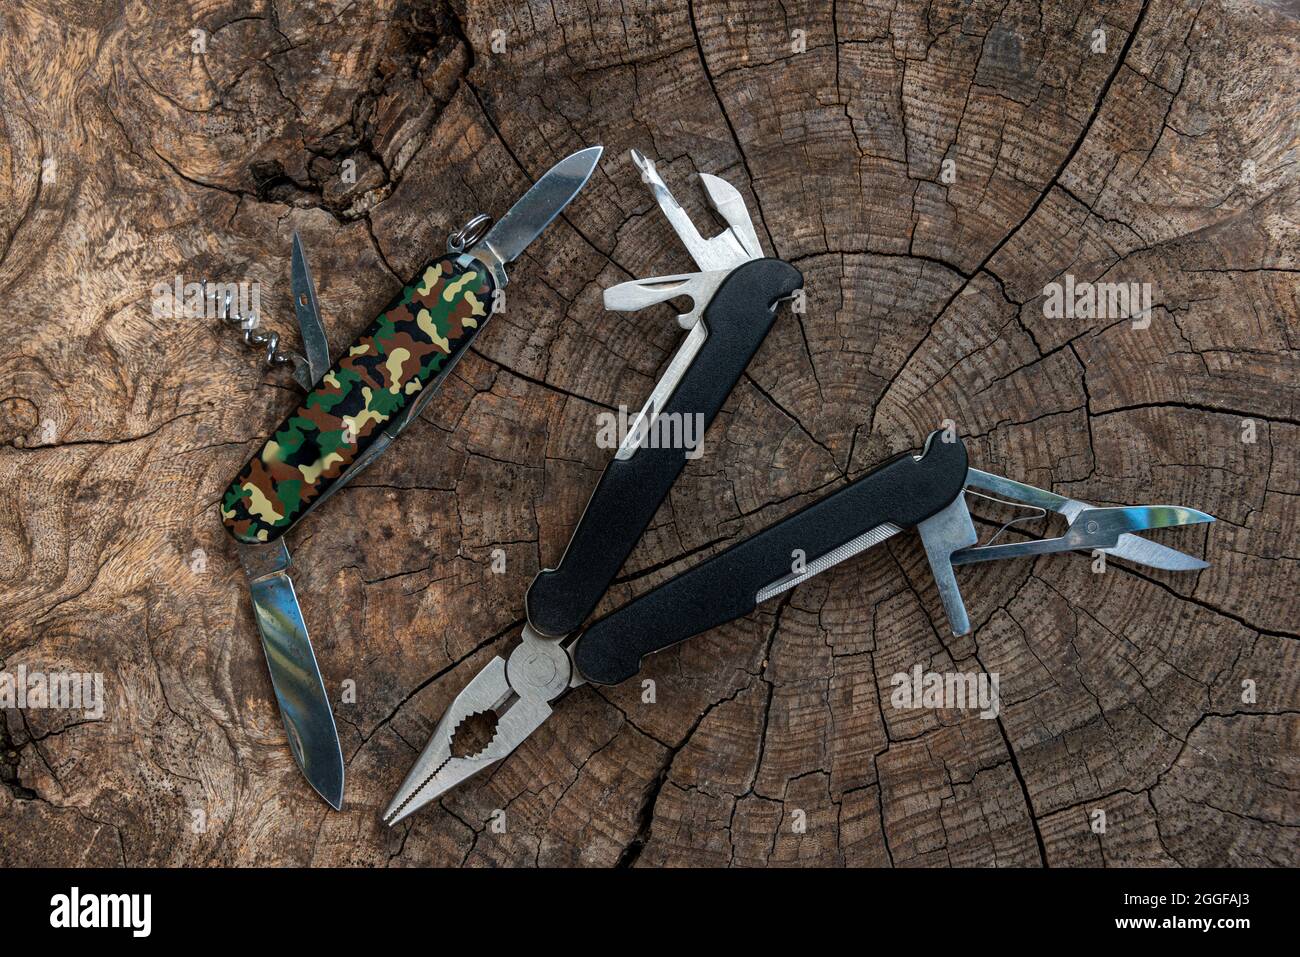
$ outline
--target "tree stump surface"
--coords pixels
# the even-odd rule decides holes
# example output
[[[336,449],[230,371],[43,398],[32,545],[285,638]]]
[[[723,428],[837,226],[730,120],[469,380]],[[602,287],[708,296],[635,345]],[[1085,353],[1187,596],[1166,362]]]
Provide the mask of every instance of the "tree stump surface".
[[[0,725],[0,862],[90,865],[1296,865],[1300,860],[1296,595],[1300,590],[1297,74],[1300,10],[1294,0],[876,0],[587,4],[487,2],[37,4],[16,0],[0,11],[0,356],[0,668],[103,673],[105,714],[8,708]],[[557,561],[610,453],[595,444],[598,413],[640,405],[682,337],[668,305],[627,316],[602,309],[605,286],[694,268],[625,153],[647,154],[702,229],[711,221],[695,172],[717,173],[742,190],[766,248],[804,271],[806,311],[787,307],[600,608],[607,611],[950,424],[966,437],[973,465],[1097,504],[1178,503],[1213,513],[1219,522],[1157,536],[1212,563],[1201,573],[1167,573],[1068,554],[966,567],[957,572],[976,630],[951,638],[917,535],[904,534],[729,623],[650,659],[635,681],[577,689],[512,757],[391,830],[378,817],[455,692],[516,640],[531,576]],[[586,190],[512,268],[508,301],[406,437],[290,535],[296,582],[338,722],[348,772],[345,810],[333,813],[309,789],[289,755],[235,551],[217,516],[223,487],[297,402],[293,384],[214,320],[154,316],[154,286],[203,279],[259,283],[264,322],[295,348],[288,266],[294,229],[307,244],[335,356],[474,212],[502,213],[552,162],[598,142],[607,152]],[[998,673],[1000,714],[893,707],[893,674],[923,671]],[[1152,284],[1150,326],[1123,317],[1045,316],[1045,287],[1072,280]]]

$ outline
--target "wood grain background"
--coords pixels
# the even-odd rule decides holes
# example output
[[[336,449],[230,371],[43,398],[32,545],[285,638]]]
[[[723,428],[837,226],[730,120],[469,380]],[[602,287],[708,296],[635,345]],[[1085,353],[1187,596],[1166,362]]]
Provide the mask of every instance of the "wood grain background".
[[[625,2],[8,2],[0,13],[0,650],[3,668],[103,672],[108,703],[101,720],[49,709],[5,710],[0,725],[0,862],[7,864],[462,864],[1291,865],[1300,861],[1297,659],[1300,528],[1297,284],[1300,5],[1292,0],[909,0]],[[377,817],[454,692],[516,637],[530,576],[557,559],[609,453],[594,444],[598,412],[640,404],[681,337],[666,306],[629,316],[602,310],[601,289],[620,280],[693,268],[625,154],[633,146],[651,156],[699,224],[710,222],[694,172],[721,174],[743,191],[767,248],[806,273],[807,312],[783,314],[604,604],[610,608],[954,421],[978,466],[1098,503],[1175,502],[1210,511],[1219,523],[1163,537],[1213,563],[1201,574],[1167,574],[1061,555],[961,570],[975,634],[951,639],[916,535],[904,536],[648,663],[656,703],[644,704],[641,684],[577,690],[509,761],[391,831]],[[588,188],[513,269],[509,301],[408,436],[291,536],[299,592],[336,710],[348,771],[345,811],[330,813],[301,780],[285,744],[240,570],[215,508],[223,486],[295,403],[293,385],[211,320],[154,318],[150,290],[175,278],[259,282],[266,325],[293,343],[288,239],[304,235],[336,354],[470,214],[502,211],[554,160],[595,142],[608,150]],[[914,667],[1000,673],[1001,715],[891,708],[890,676]],[[1153,321],[1044,318],[1043,286],[1064,276],[1153,284]]]

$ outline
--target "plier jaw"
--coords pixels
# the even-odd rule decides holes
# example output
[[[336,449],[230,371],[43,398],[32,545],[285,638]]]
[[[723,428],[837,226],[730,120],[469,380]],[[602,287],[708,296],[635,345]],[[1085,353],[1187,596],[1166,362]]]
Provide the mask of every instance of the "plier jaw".
[[[543,637],[526,624],[519,643],[507,659],[494,656],[456,697],[444,713],[427,744],[381,817],[390,827],[471,777],[508,756],[552,714],[551,702],[582,681],[564,642]],[[468,754],[457,754],[457,731],[465,721],[481,713],[495,719],[494,733],[485,747]]]

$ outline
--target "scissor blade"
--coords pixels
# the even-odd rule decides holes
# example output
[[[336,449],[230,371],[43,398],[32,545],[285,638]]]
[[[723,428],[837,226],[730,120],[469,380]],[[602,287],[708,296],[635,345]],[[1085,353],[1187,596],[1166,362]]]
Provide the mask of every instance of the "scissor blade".
[[[1199,570],[1208,567],[1207,562],[1166,546],[1130,533],[1125,533],[1120,536],[1116,546],[1103,550],[1109,555],[1131,562],[1162,570],[1178,571]]]
[[[253,606],[269,670],[291,751],[301,771],[315,790],[336,810],[342,807],[344,784],[344,764],[332,711],[292,583],[287,573],[288,553],[281,541],[271,546],[251,546],[270,550],[256,559],[247,552],[241,552],[249,578]]]
[[[594,146],[573,153],[550,168],[493,226],[482,241],[493,248],[504,264],[513,261],[554,219],[585,186],[596,166],[603,151],[602,146]]]
[[[1072,522],[1082,512],[1093,507],[1087,503],[996,475],[971,468],[968,472],[967,487],[975,488],[1034,507],[1057,512]],[[1181,571],[1203,569],[1209,565],[1200,559],[1169,547],[1127,532],[1120,535],[1116,545],[1102,550],[1108,554],[1132,562],[1163,570]]]
[[[1152,529],[1213,522],[1214,517],[1197,510],[1178,506],[1156,506],[1141,505],[1118,507],[1092,507],[1083,509],[1072,516],[1065,534],[1057,538],[1039,539],[966,548],[954,553],[952,559],[953,565],[1067,551],[1099,549],[1103,551],[1116,548],[1122,535]]]
[[[330,368],[329,349],[326,334],[319,316],[315,287],[299,235],[295,230],[292,241],[291,272],[291,287],[295,312],[307,362],[306,369],[299,365],[294,370],[295,378],[304,389],[310,389]]]
[[[1113,538],[1117,542],[1120,534],[1156,529],[1214,522],[1214,517],[1198,510],[1180,506],[1150,505],[1115,507],[1096,507],[1085,509],[1072,519],[1068,537],[1076,533],[1087,548],[1095,542],[1100,547],[1115,547],[1108,541]]]

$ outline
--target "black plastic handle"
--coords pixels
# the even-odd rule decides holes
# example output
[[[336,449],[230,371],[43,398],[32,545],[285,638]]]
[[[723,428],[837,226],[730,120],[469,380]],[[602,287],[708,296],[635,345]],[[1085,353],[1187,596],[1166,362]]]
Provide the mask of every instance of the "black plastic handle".
[[[791,573],[794,550],[801,550],[810,562],[885,522],[908,528],[939,512],[961,494],[967,473],[967,453],[960,439],[945,443],[938,432],[930,434],[921,460],[904,453],[843,488],[676,577],[592,624],[575,643],[574,658],[584,678],[596,684],[615,684],[635,675],[644,656],[753,611],[759,590]]]
[[[685,464],[688,449],[641,446],[630,459],[609,462],[557,568],[540,571],[528,590],[526,601],[528,620],[534,629],[554,638],[573,632],[587,619],[645,530]],[[773,324],[776,304],[802,287],[802,273],[782,260],[760,259],[740,265],[723,281],[702,315],[709,337],[660,413],[703,416],[704,429],[709,426]]]

